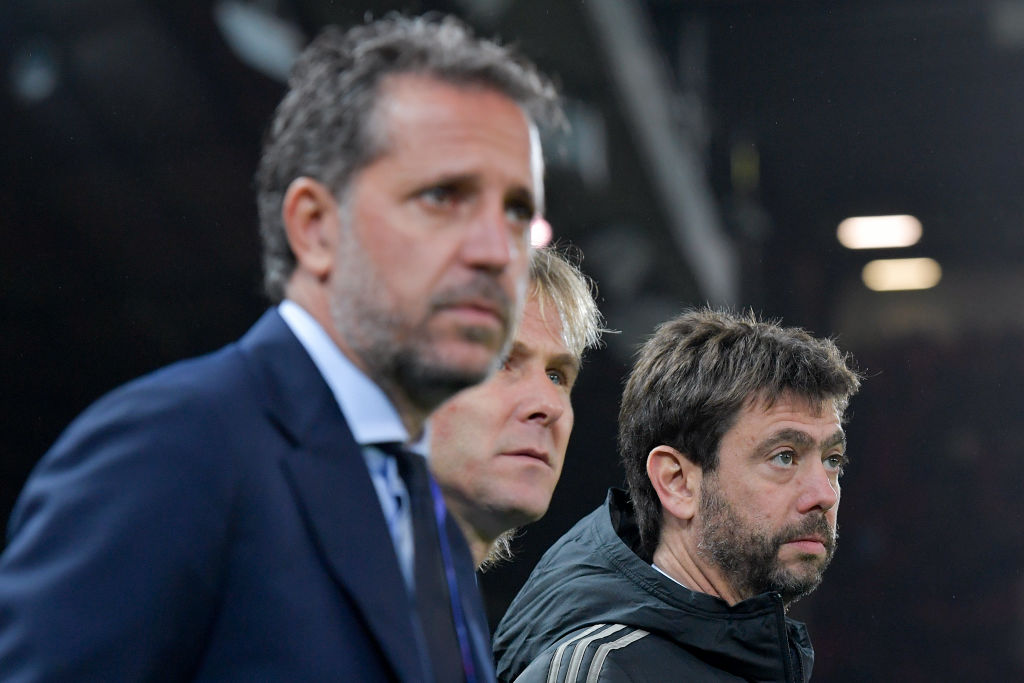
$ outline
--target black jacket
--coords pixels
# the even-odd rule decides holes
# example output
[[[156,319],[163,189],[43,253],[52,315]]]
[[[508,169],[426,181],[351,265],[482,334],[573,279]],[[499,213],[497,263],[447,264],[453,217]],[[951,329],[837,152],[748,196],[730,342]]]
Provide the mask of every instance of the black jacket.
[[[576,683],[662,681],[771,681],[800,682],[810,680],[813,652],[804,625],[785,617],[781,597],[776,593],[763,594],[731,606],[719,598],[686,589],[654,569],[630,548],[638,546],[639,535],[626,492],[612,489],[605,504],[579,522],[547,551],[502,619],[494,639],[499,681]],[[549,670],[557,668],[557,676],[549,679]]]

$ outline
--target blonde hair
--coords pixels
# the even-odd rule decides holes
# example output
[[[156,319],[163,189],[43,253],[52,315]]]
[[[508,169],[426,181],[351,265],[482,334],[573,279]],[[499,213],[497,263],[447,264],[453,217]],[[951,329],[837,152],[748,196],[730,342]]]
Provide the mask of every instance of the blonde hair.
[[[569,350],[577,359],[581,359],[585,351],[600,346],[602,333],[609,331],[603,327],[604,319],[598,308],[595,298],[596,287],[591,279],[581,272],[577,264],[579,260],[578,250],[549,246],[532,249],[529,271],[529,294],[537,300],[542,313],[548,300],[556,306],[562,325],[562,336]]]

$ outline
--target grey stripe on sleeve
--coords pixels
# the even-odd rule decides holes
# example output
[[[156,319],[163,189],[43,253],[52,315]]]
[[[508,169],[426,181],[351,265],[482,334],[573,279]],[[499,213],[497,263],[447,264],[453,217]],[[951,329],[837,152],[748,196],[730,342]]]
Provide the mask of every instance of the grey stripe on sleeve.
[[[590,664],[586,683],[597,683],[599,677],[605,661],[610,651],[628,646],[632,643],[638,641],[650,633],[642,629],[638,629],[612,642],[601,645],[595,655]]]

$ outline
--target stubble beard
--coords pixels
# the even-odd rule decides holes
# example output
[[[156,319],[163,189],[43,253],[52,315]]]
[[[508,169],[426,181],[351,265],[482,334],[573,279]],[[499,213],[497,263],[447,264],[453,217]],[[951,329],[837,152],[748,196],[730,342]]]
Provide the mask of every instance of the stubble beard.
[[[512,345],[513,304],[494,276],[479,272],[467,284],[434,294],[423,320],[412,323],[399,312],[390,298],[387,287],[349,231],[344,230],[338,248],[338,261],[345,274],[337,282],[331,297],[331,315],[336,331],[348,344],[365,367],[371,379],[388,393],[399,392],[409,404],[419,411],[429,413],[457,392],[479,383],[495,370]],[[502,319],[501,332],[480,328],[468,327],[458,331],[462,341],[492,348],[496,341],[502,342],[491,363],[477,368],[461,366],[441,358],[429,327],[432,314],[454,301],[470,297],[489,298],[500,308]],[[494,339],[499,334],[504,336],[499,340]]]
[[[702,521],[698,542],[698,552],[717,567],[743,599],[769,592],[779,592],[786,607],[800,598],[811,593],[818,587],[837,547],[838,531],[831,528],[823,512],[812,515],[799,524],[789,526],[774,534],[764,531],[742,521],[723,494],[713,476],[705,476],[699,506],[699,513]],[[812,534],[825,538],[825,555],[802,555],[797,558],[799,564],[795,569],[784,565],[779,558],[779,551],[785,543]]]

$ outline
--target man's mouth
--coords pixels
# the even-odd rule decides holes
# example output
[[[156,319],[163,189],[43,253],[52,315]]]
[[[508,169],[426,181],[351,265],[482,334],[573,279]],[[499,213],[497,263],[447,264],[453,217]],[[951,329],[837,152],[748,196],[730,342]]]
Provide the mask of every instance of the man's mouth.
[[[453,312],[463,317],[471,319],[478,319],[485,324],[493,324],[496,320],[500,325],[505,323],[504,311],[497,302],[476,298],[472,299],[449,302],[444,305],[441,310]]]
[[[824,540],[816,536],[805,536],[788,541],[787,544],[797,548],[804,552],[811,554],[823,554],[826,548]]]
[[[541,450],[530,448],[521,449],[511,450],[502,452],[501,455],[506,456],[523,457],[539,461],[550,466],[550,459],[547,453]]]
[[[509,328],[511,312],[511,303],[506,293],[496,281],[480,276],[464,286],[454,288],[440,294],[433,303],[435,310],[451,312],[465,319],[471,324],[493,325],[496,321],[503,328]]]

